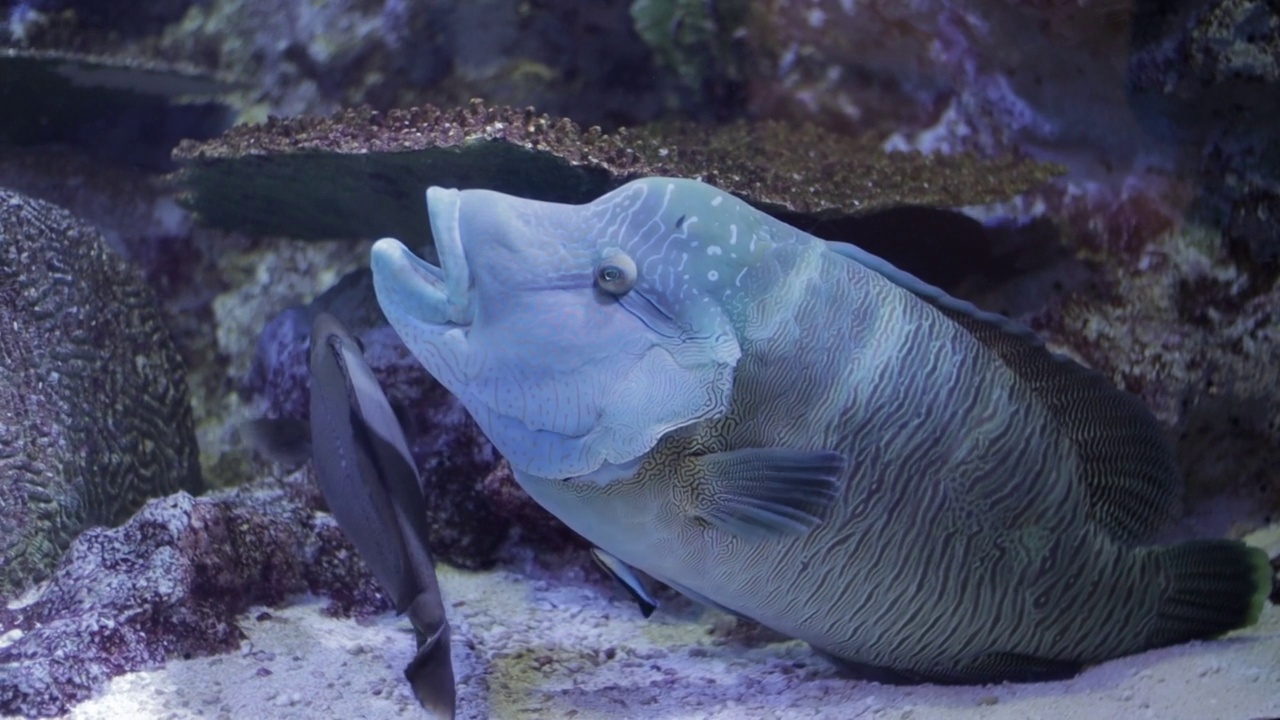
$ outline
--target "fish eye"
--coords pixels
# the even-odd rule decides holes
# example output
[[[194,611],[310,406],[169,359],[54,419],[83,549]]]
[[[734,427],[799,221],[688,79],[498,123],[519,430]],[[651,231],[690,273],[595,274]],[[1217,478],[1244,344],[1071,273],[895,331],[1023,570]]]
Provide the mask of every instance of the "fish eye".
[[[629,255],[620,251],[614,251],[607,254],[597,265],[595,271],[595,282],[603,290],[611,294],[620,296],[628,292],[634,285],[637,278],[637,271],[635,263]]]

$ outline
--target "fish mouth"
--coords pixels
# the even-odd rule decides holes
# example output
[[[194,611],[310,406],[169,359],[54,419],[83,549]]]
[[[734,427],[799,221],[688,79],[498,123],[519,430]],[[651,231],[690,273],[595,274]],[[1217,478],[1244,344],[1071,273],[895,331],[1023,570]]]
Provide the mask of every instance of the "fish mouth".
[[[438,267],[420,258],[398,240],[386,238],[377,241],[371,251],[371,262],[379,303],[387,313],[416,318],[437,325],[465,325],[471,322],[470,290],[471,276],[462,245],[459,228],[460,193],[456,190],[431,187],[426,194],[430,224],[440,263]]]

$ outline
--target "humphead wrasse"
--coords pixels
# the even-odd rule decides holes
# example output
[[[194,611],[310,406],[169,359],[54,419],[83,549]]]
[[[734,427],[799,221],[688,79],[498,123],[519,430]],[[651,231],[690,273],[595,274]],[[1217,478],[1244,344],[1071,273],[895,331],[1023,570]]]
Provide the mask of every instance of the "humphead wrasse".
[[[1091,662],[1228,631],[1254,622],[1272,583],[1266,555],[1234,540],[1206,540],[1159,548],[1140,544],[1178,512],[1181,480],[1162,430],[1144,406],[1099,375],[1051,352],[1029,330],[955,299],[855,247],[828,243],[778,221],[729,194],[692,180],[647,177],[582,206],[537,202],[487,191],[430,189],[426,197],[441,268],[424,262],[394,239],[375,243],[371,259],[379,304],[406,344],[431,374],[458,396],[533,498],[605,552],[616,576],[633,567],[701,602],[759,621],[870,677],[890,681],[980,682],[1064,678]]]

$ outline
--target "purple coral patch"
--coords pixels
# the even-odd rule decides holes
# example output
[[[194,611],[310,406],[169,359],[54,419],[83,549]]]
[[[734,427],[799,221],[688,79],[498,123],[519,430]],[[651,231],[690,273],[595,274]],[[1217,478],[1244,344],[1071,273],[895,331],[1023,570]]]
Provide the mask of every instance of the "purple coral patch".
[[[244,636],[234,619],[253,604],[277,604],[308,590],[334,599],[328,610],[338,614],[383,612],[391,607],[332,518],[313,509],[306,483],[296,478],[283,484],[258,484],[197,499],[185,493],[151,501],[124,527],[88,530],[74,542],[47,588],[36,601],[22,608],[0,611],[0,635],[18,636],[15,642],[0,647],[0,714],[48,716],[62,713],[89,696],[112,676],[161,664],[169,658],[207,655],[234,649]]]

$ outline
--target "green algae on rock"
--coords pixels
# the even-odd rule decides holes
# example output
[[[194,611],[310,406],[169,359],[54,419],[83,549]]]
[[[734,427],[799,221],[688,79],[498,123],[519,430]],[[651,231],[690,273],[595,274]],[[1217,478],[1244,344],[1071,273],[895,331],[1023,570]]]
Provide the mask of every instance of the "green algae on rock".
[[[632,0],[630,11],[636,31],[651,48],[658,63],[674,72],[686,88],[697,91],[740,82],[743,76],[741,44],[736,38],[740,37],[750,9],[750,3],[740,0],[709,2],[702,0]]]
[[[812,126],[765,122],[708,127],[685,124],[661,124],[609,133],[536,113],[532,109],[490,108],[476,101],[466,107],[444,110],[428,106],[382,113],[366,109],[344,111],[331,118],[296,118],[236,127],[212,142],[182,142],[175,153],[187,201],[204,224],[254,234],[317,238],[398,236],[425,239],[430,233],[420,197],[429,185],[490,189],[534,199],[568,203],[587,202],[633,178],[655,175],[701,179],[738,195],[769,212],[784,212],[828,220],[904,205],[960,206],[985,204],[1015,196],[1059,174],[1059,167],[1018,157],[930,156],[884,152],[878,137],[848,138]]]
[[[0,323],[7,329],[0,337],[0,597],[9,596],[48,573],[77,534],[88,526],[123,522],[148,499],[180,490],[199,492],[202,486],[184,369],[153,295],[136,272],[107,247],[101,235],[60,208],[7,191],[0,191]]]

